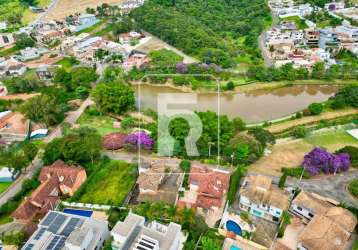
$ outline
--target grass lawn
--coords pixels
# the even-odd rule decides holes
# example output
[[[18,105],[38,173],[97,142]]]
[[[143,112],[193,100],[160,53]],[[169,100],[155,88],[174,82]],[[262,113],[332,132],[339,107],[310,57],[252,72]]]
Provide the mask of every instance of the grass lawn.
[[[19,51],[18,47],[17,46],[13,46],[13,47],[1,50],[0,51],[0,57],[3,57],[8,56],[14,54]]]
[[[99,204],[114,205],[118,206],[121,205],[127,195],[132,188],[135,183],[136,179],[136,167],[128,163],[121,161],[109,161],[104,163],[97,167],[97,171],[94,171],[83,185],[79,191],[79,194],[75,194],[75,196],[70,200],[74,200],[78,202]]]
[[[87,33],[91,34],[97,32],[98,30],[102,30],[100,29],[105,22],[104,20],[100,20],[99,22],[92,26],[78,32],[76,32],[76,35],[78,35],[82,33]]]
[[[326,132],[318,134],[311,135],[306,138],[305,139],[306,142],[313,145],[322,147],[326,148],[330,151],[335,151],[345,146],[358,146],[358,140],[357,140],[350,135],[344,130],[337,130],[339,131],[334,131]]]
[[[291,16],[293,17],[289,17],[281,19],[281,21],[290,22],[294,22],[296,25],[298,29],[304,29],[308,28],[308,27],[304,20],[297,16]]]
[[[56,65],[61,65],[63,69],[66,69],[64,70],[69,71],[72,67],[73,66],[78,64],[79,62],[74,58],[70,57],[66,57],[62,59],[57,62],[56,61]]]
[[[76,122],[81,126],[85,127],[84,126],[96,129],[98,133],[102,136],[113,132],[118,132],[122,130],[119,128],[114,128],[113,124],[115,121],[115,119],[108,116],[94,116],[87,114],[89,113],[84,112],[80,117],[78,121]]]
[[[0,194],[4,192],[12,183],[13,182],[1,182],[0,185]]]
[[[348,188],[349,192],[355,197],[358,198],[358,179],[355,179],[349,183]]]

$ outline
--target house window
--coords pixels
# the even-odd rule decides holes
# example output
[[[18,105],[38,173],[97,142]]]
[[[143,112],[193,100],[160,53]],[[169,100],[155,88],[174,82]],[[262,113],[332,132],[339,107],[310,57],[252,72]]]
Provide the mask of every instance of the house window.
[[[275,216],[273,216],[272,219],[274,222],[278,222],[279,220],[279,218]]]
[[[308,216],[312,218],[314,215],[313,214],[309,212],[308,215]]]
[[[299,206],[297,206],[297,210],[302,211],[302,208]]]

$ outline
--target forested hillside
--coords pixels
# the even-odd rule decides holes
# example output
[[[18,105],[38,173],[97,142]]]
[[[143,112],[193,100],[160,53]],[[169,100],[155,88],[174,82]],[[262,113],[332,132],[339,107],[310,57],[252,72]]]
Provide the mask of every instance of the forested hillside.
[[[260,52],[258,48],[258,37],[261,32],[270,22],[271,18],[269,9],[264,1],[260,0],[243,0],[239,1],[235,0],[149,0],[141,7],[133,11],[131,15],[140,25],[143,29],[157,36],[188,54],[198,57],[208,63],[216,63],[226,68],[234,66],[239,57],[249,54],[253,61],[257,60],[260,56]]]

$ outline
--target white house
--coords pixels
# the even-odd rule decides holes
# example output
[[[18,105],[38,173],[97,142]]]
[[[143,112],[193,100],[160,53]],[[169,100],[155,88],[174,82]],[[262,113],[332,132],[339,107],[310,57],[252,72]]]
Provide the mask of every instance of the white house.
[[[119,221],[115,226],[111,232],[111,236],[113,237],[112,246],[114,250],[128,249],[145,250],[153,249],[154,250],[177,250],[181,249],[183,235],[181,231],[181,225],[171,222],[167,225],[162,224],[155,221],[149,223],[145,221],[144,217],[131,213],[130,212],[123,222]]]
[[[38,58],[48,50],[45,49],[37,48],[27,47],[27,48],[20,50],[21,58],[22,61],[26,61],[36,59]]]
[[[287,210],[289,206],[289,195],[287,191],[280,189],[272,184],[272,181],[270,177],[259,175],[255,176],[251,175],[246,177],[245,178],[239,192],[240,196],[239,206],[241,210],[246,211],[253,215],[267,220],[278,224],[282,215],[283,211]]]
[[[2,167],[4,168],[1,168],[0,173],[0,183],[3,182],[11,182],[17,177],[14,174],[14,170],[10,168],[6,167]]]
[[[15,40],[12,34],[10,33],[0,33],[0,48],[5,47],[11,45],[15,43]]]
[[[69,27],[72,33],[73,32],[78,32],[90,27],[98,23],[99,21],[94,14],[81,14],[78,18],[78,20],[76,24],[74,25],[70,25]]]

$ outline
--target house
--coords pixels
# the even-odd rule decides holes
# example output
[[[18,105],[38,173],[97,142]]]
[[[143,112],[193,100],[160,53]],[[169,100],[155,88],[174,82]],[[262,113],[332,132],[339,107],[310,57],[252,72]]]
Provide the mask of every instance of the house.
[[[14,36],[10,33],[0,33],[0,48],[4,47],[9,46],[15,43],[15,41]]]
[[[325,4],[324,9],[328,11],[334,11],[342,9],[346,8],[345,7],[345,5],[343,1],[341,2],[333,2],[327,3]]]
[[[119,42],[122,44],[130,44],[131,42],[131,41],[140,39],[141,37],[142,39],[142,35],[139,33],[134,31],[130,31],[132,32],[124,33],[119,35]]]
[[[69,25],[69,27],[70,31],[75,33],[81,31],[90,27],[98,23],[99,21],[94,14],[81,14],[81,15],[77,17],[77,21],[76,19],[74,25]]]
[[[340,47],[343,48],[350,50],[354,50],[354,48],[358,47],[358,27],[347,25],[344,25],[336,27],[335,31],[336,31],[338,38],[340,42]]]
[[[5,182],[13,182],[13,181],[16,177],[16,175],[14,173],[14,169],[13,169],[6,167],[2,167],[0,171],[0,183]]]
[[[22,61],[26,61],[36,59],[40,57],[42,55],[47,52],[47,50],[43,48],[41,48],[27,47],[27,48],[20,50],[21,57],[20,57]]]
[[[312,29],[309,29],[305,30],[305,42],[307,46],[312,47],[317,47],[319,42],[320,32],[316,30]]]
[[[144,4],[144,0],[125,0],[127,1],[123,1],[119,6],[120,9],[122,14],[127,14],[132,10],[141,6]]]
[[[41,183],[37,189],[32,192],[31,196],[26,198],[16,210],[10,215],[17,220],[27,222],[40,218],[46,214],[49,210],[53,210],[59,202],[61,197],[65,195],[71,197],[74,193],[82,184],[86,179],[86,172],[82,167],[66,165],[63,161],[59,160],[50,165],[42,168],[39,176],[39,180]]]
[[[286,211],[289,207],[289,195],[287,191],[283,190],[272,184],[272,179],[266,176],[260,175],[252,176],[246,176],[241,187],[239,192],[240,196],[239,206],[241,210],[246,211],[253,215],[257,217],[262,218],[275,223],[279,223],[281,217],[284,211]]]
[[[315,215],[313,219],[307,225],[299,236],[297,249],[302,250],[343,250],[348,249],[348,247],[352,237],[351,236],[357,224],[357,219],[351,212],[346,209],[339,207],[332,207],[323,214],[319,215]]]
[[[37,229],[28,240],[22,248],[22,250],[36,249],[41,250],[50,249],[55,250],[59,249],[84,250],[102,249],[105,240],[109,238],[108,222],[91,218],[55,211],[50,211],[40,222]]]
[[[182,180],[182,174],[181,174],[177,164],[164,164],[161,162],[157,163],[153,162],[150,164],[141,164],[139,168],[139,176],[137,180],[137,185],[139,190],[139,194],[137,198],[137,202],[144,202],[148,201],[153,202],[163,202],[169,204],[174,204],[176,199],[177,194]]]
[[[45,65],[41,65],[43,66],[39,66],[36,70],[36,74],[40,81],[41,80],[51,80],[53,78],[53,74],[50,70],[49,66]]]
[[[320,196],[316,194],[303,191],[301,191],[294,199],[291,204],[290,211],[292,213],[302,218],[307,220],[311,220],[315,215],[322,215],[326,213],[329,209],[333,207],[333,204],[329,202],[327,198]]]
[[[21,113],[17,112],[7,111],[3,111],[5,112],[0,112],[0,135],[1,139],[7,143],[10,143],[16,141],[23,141],[28,137],[30,129],[30,121],[24,117]]]
[[[185,190],[183,196],[178,198],[177,205],[179,207],[193,208],[199,214],[204,216],[206,222],[210,227],[214,226],[217,221],[221,219],[226,202],[226,198],[229,186],[230,178],[230,171],[205,166],[197,165],[191,167],[189,179],[189,190]]]
[[[325,28],[327,29],[322,29],[318,32],[320,32],[319,41],[319,47],[324,50],[327,50],[334,49],[338,48],[339,42],[338,36],[337,35],[332,28]]]
[[[14,64],[10,64],[12,65],[8,66],[6,73],[7,75],[18,76],[23,76],[21,75],[25,74],[26,70],[27,70],[27,66],[21,63],[16,63]]]
[[[130,212],[123,222],[118,221],[110,233],[113,239],[112,244],[112,248],[115,250],[124,250],[128,249],[139,250],[147,250],[151,249],[160,250],[177,250],[182,248],[182,243],[183,235],[181,231],[181,225],[171,222],[167,225],[165,225],[155,221],[147,222],[144,217],[137,215]]]
[[[140,53],[133,53],[133,54],[123,61],[122,67],[127,71],[129,71],[134,68],[138,68],[139,69],[143,68],[147,66],[149,62],[149,58],[147,55]]]

